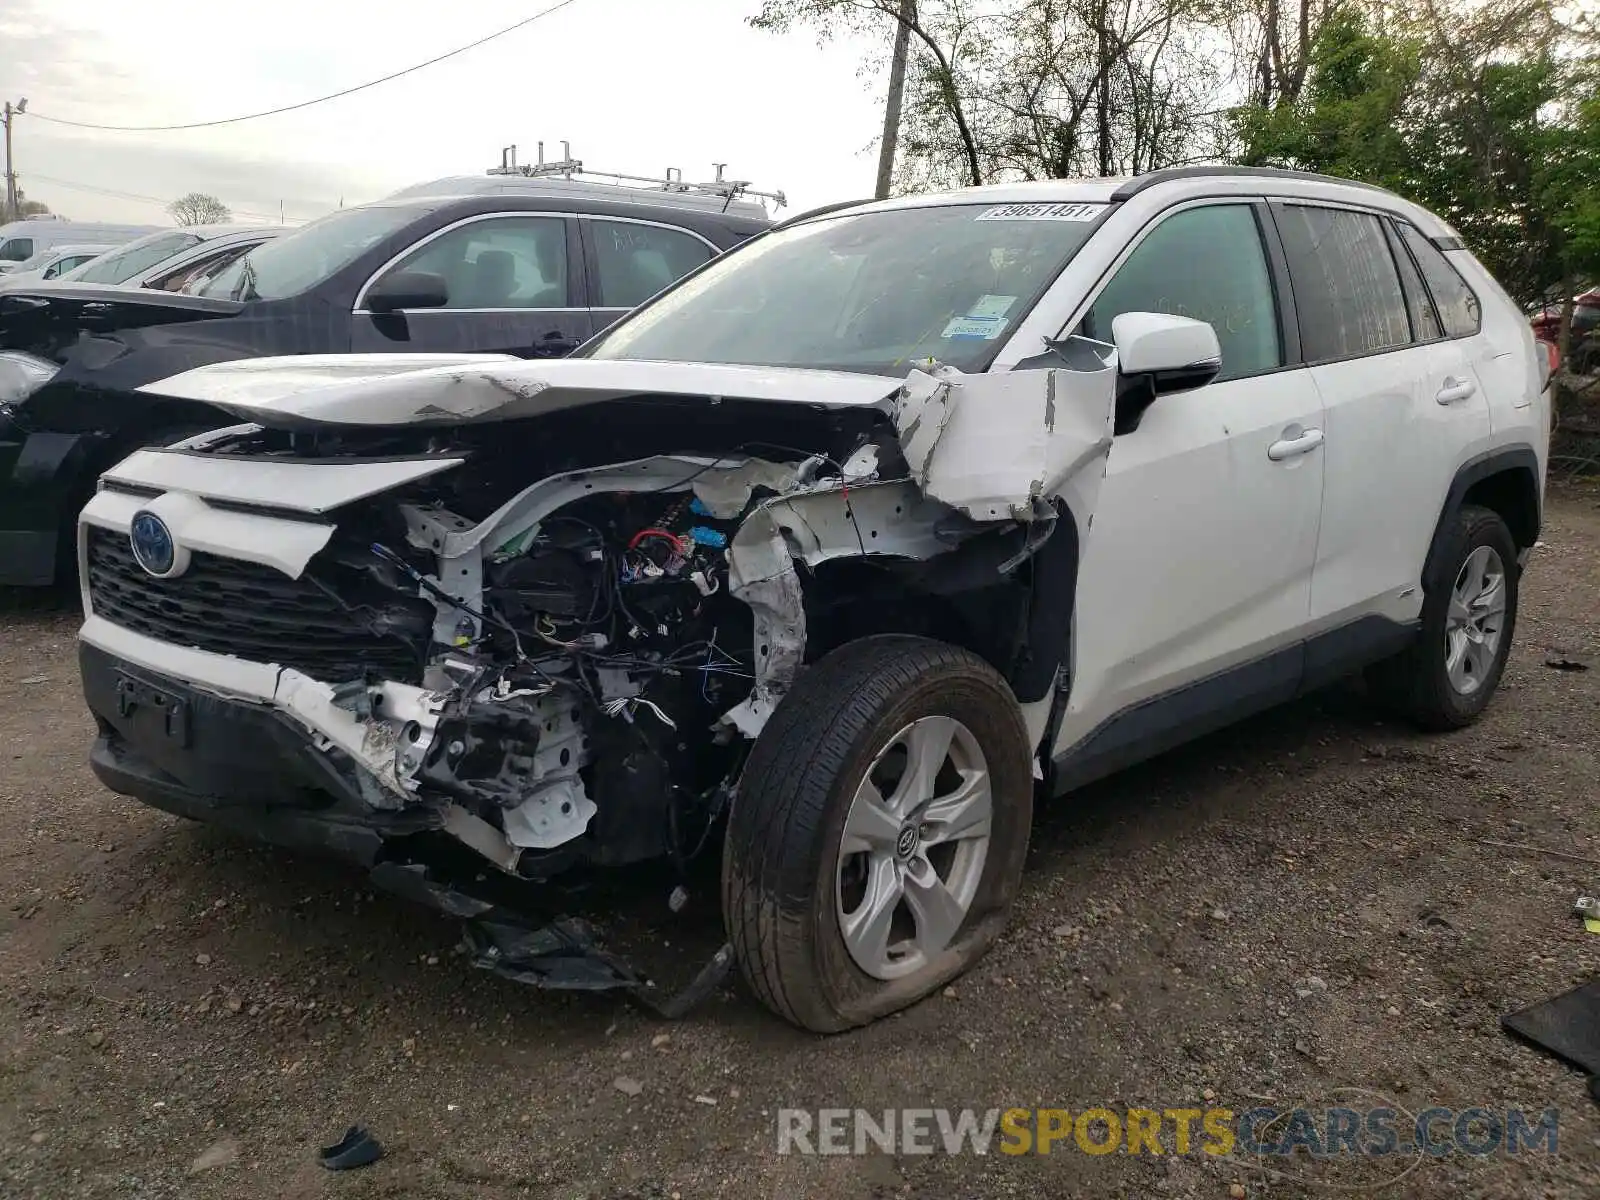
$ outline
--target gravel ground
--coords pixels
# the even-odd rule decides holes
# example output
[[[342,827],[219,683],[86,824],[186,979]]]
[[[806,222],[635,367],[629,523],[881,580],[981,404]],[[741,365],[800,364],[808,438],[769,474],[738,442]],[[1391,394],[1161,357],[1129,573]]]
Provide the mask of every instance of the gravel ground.
[[[1339,1192],[1385,1196],[1581,1197],[1600,1190],[1600,1123],[1579,1074],[1501,1034],[1499,1016],[1600,974],[1600,941],[1568,915],[1574,896],[1600,887],[1600,490],[1567,489],[1553,495],[1544,541],[1525,580],[1517,647],[1496,703],[1472,732],[1428,738],[1376,720],[1351,688],[1300,703],[1100,784],[1042,813],[1013,926],[995,952],[946,994],[860,1033],[822,1040],[786,1028],[734,988],[671,1026],[617,1000],[543,994],[467,968],[450,923],[370,890],[350,869],[253,846],[159,814],[99,789],[83,761],[91,728],[77,691],[71,610],[23,602],[0,625],[0,1195],[19,1197],[654,1197],[1323,1196]],[[776,1154],[775,1110],[796,1107],[1249,1106],[1276,1103],[1561,1109],[1559,1153],[1358,1163],[1129,1155],[813,1157]],[[384,1140],[388,1156],[370,1169],[334,1175],[319,1168],[314,1150],[359,1119]],[[1555,670],[1546,661],[1563,654],[1597,669]],[[690,901],[704,932],[711,895]]]

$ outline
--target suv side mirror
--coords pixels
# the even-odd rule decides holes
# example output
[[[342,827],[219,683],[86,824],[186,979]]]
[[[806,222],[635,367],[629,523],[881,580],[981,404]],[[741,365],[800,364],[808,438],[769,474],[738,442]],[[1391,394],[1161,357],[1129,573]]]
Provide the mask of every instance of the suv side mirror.
[[[1145,409],[1160,395],[1203,387],[1214,379],[1222,367],[1220,344],[1211,324],[1173,315],[1144,312],[1128,312],[1117,315],[1112,322],[1112,338],[1118,353],[1119,380],[1115,432],[1126,433],[1137,427]]]
[[[398,272],[378,281],[366,294],[364,303],[368,311],[377,314],[387,314],[403,309],[444,307],[448,303],[449,295],[445,279],[437,274],[418,272]]]

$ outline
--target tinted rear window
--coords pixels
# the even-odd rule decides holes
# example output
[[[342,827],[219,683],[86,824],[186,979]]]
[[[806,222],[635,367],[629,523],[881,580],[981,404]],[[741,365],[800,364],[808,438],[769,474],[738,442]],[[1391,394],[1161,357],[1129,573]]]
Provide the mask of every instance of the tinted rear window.
[[[1293,278],[1304,356],[1310,362],[1342,358],[1404,346],[1411,341],[1406,303],[1396,265],[1378,217],[1350,210],[1287,204],[1278,210],[1278,221]]]
[[[1397,223],[1403,240],[1420,268],[1434,301],[1446,334],[1452,337],[1466,336],[1476,333],[1482,325],[1479,302],[1469,286],[1444,255],[1414,227],[1403,221]]]

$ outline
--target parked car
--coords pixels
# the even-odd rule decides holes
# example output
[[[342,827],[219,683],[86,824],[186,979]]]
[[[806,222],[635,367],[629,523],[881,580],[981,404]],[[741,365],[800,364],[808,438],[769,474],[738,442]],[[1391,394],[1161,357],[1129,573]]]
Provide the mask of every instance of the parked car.
[[[1550,411],[1543,361],[1524,316],[1440,219],[1387,191],[1289,172],[1189,167],[1135,178],[1006,185],[855,206],[785,225],[702,267],[565,361],[487,362],[381,375],[382,358],[261,359],[194,368],[143,390],[214,404],[241,423],[166,449],[141,450],[107,471],[81,518],[83,687],[99,728],[91,763],[108,788],[170,811],[282,843],[336,850],[371,868],[378,883],[468,916],[479,964],[550,986],[646,986],[565,924],[540,932],[502,920],[493,880],[549,881],[658,859],[681,868],[722,831],[722,908],[731,950],[755,995],[790,1022],[824,1032],[859,1025],[924,997],[978,960],[1003,928],[1024,863],[1035,793],[1054,794],[1355,671],[1426,729],[1466,727],[1490,703],[1514,636],[1520,572],[1539,534]]]
[[[281,226],[256,226],[232,223],[217,223],[159,230],[123,245],[116,251],[60,277],[58,284],[63,287],[70,284],[132,287],[145,286],[146,276],[176,257],[202,250],[207,247],[218,248],[237,245],[240,241],[258,242],[283,231]]]
[[[89,244],[63,243],[40,251],[31,258],[16,265],[16,269],[0,276],[0,291],[14,290],[55,279],[115,248],[108,244]]]
[[[0,224],[0,275],[15,270],[22,263],[41,251],[66,243],[88,243],[118,245],[158,230],[159,226],[114,224],[72,221],[56,217],[41,217]]]
[[[1574,297],[1569,346],[1570,366],[1576,373],[1586,374],[1600,367],[1600,288],[1594,288]],[[1536,304],[1530,312],[1531,323],[1537,338],[1553,347],[1558,344],[1562,311],[1562,304]]]
[[[48,585],[70,564],[75,515],[100,471],[139,445],[164,442],[220,423],[216,408],[140,392],[141,386],[195,366],[272,353],[501,351],[527,357],[562,356],[636,304],[719,253],[771,224],[747,214],[726,214],[673,196],[610,185],[604,199],[577,197],[533,179],[508,192],[466,197],[429,196],[347,208],[255,247],[186,292],[105,287],[131,278],[127,264],[101,269],[115,254],[78,272],[78,279],[0,295],[0,349],[27,354],[51,367],[49,380],[9,399],[12,409],[0,419],[0,585]],[[135,242],[118,254],[144,254]]]

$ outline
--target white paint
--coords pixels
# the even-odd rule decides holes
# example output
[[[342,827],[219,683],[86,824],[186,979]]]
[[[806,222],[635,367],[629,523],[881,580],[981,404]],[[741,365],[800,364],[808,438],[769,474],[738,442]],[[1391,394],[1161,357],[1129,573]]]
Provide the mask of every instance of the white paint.
[[[298,462],[197,454],[169,448],[138,450],[101,476],[110,483],[164,491],[184,491],[212,499],[321,515],[350,503],[427,478],[460,465],[466,459],[446,456],[362,463],[333,459],[320,462]]]
[[[443,367],[487,366],[521,361],[503,354],[376,353],[372,354],[311,354],[246,358],[199,367],[141,386],[138,391],[165,396],[204,401],[221,405],[268,406],[274,400],[338,384],[352,384],[425,369]]]
[[[1116,437],[1083,549],[1077,591],[1073,688],[1056,747],[1058,755],[1121,709],[1269,651],[1300,636],[1307,620],[1322,501],[1323,451],[1280,462],[1269,460],[1266,449],[1292,426],[1315,427],[1322,409],[1305,370],[1221,382],[1154,400],[1136,431]]]
[[[137,511],[150,510],[162,518],[179,548],[188,552],[199,551],[270,567],[297,579],[313,556],[327,544],[334,530],[334,525],[214,508],[192,493],[173,491],[151,498],[103,488],[93,496],[80,514],[80,524],[98,525],[126,536]]]
[[[1116,373],[1109,367],[1099,371],[1039,370],[971,375],[947,369],[912,372],[895,413],[896,428],[914,479],[926,494],[979,520],[1032,519],[1035,501],[1054,496],[1079,472],[1097,478],[1111,443],[1111,425]]]
[[[899,389],[900,380],[855,373],[715,364],[575,359],[527,361],[496,356],[471,356],[471,362],[388,371],[382,355],[318,356],[313,364],[289,358],[250,360],[253,370],[231,363],[198,368],[145,389],[213,403],[244,419],[282,427],[321,423],[378,426],[445,424],[523,418],[631,395],[654,394],[771,401],[845,408],[879,405]]]

